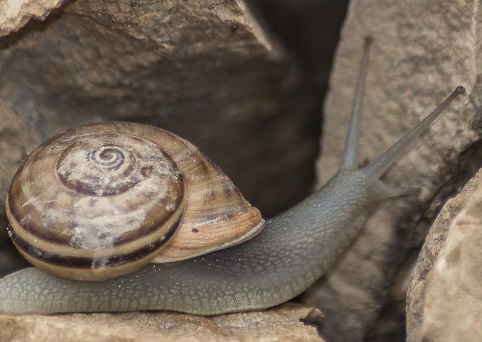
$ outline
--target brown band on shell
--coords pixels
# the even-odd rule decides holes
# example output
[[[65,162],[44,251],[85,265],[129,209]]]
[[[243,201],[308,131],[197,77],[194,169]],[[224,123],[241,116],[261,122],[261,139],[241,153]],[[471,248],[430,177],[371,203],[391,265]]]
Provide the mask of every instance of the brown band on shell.
[[[39,222],[29,222],[20,224],[21,217],[24,213],[18,211],[18,206],[11,205],[12,201],[9,201],[7,196],[7,215],[11,224],[15,225],[17,233],[23,236],[27,240],[39,239],[47,241],[58,246],[64,246],[70,248],[83,248],[80,246],[72,245],[71,241],[64,239],[66,237],[43,230]],[[163,207],[170,205],[177,209],[178,213],[160,220],[155,221],[157,226],[152,224],[152,220],[146,220],[147,222],[138,226],[136,231],[125,233],[117,239],[112,242],[112,247],[119,247],[123,245],[131,243],[135,240],[139,240],[153,234],[158,230],[159,226],[170,226],[172,221],[175,220],[182,215],[182,212],[184,197],[182,193],[180,193],[175,200],[167,204],[164,202],[160,202],[159,206]],[[64,227],[59,227],[59,230],[64,231],[76,227],[71,225],[69,228],[67,225]],[[182,184],[182,175],[179,175],[179,178]],[[47,208],[50,208],[47,203]]]
[[[123,265],[130,262],[137,261],[147,256],[155,251],[159,251],[168,240],[172,237],[179,225],[181,218],[179,218],[173,226],[169,230],[164,238],[160,239],[149,245],[144,246],[137,250],[124,254],[109,254],[108,256],[101,258],[75,257],[73,256],[65,257],[65,255],[55,253],[55,251],[42,250],[23,239],[12,230],[10,226],[7,229],[9,234],[17,248],[26,254],[40,262],[64,267],[83,268],[88,269],[111,268]]]
[[[95,249],[80,248],[75,245],[67,243],[63,240],[59,242],[40,235],[35,235],[19,223],[15,218],[10,210],[9,199],[7,196],[7,216],[10,222],[9,235],[19,240],[20,239],[34,245],[37,250],[41,250],[55,252],[54,254],[61,255],[65,258],[83,258],[87,259],[100,258],[105,258],[117,254],[129,254],[141,249],[145,246],[156,244],[160,241],[164,243],[174,235],[175,231],[179,225],[182,215],[183,202],[179,204],[179,210],[176,210],[168,220],[162,222],[162,226],[158,227],[149,234],[134,236],[127,240],[123,240],[121,244],[114,243],[101,246]]]

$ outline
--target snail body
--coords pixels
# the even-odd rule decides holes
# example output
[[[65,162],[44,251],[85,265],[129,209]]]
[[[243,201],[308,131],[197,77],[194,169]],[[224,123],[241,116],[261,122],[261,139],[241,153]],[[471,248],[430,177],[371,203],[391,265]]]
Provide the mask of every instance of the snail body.
[[[167,268],[158,263],[151,263],[134,272],[101,281],[80,281],[54,276],[35,268],[18,271],[0,280],[0,312],[26,313],[101,312],[118,312],[142,310],[168,310],[207,315],[266,308],[279,304],[298,295],[325,273],[338,256],[350,243],[381,201],[388,198],[405,194],[407,190],[390,188],[381,182],[380,178],[413,140],[417,138],[464,89],[459,87],[433,112],[374,162],[360,170],[357,165],[357,147],[360,106],[367,66],[370,41],[367,40],[362,61],[362,69],[343,160],[339,172],[322,188],[293,208],[274,218],[263,221],[256,210],[244,202],[241,195],[235,202],[245,203],[235,207],[243,218],[239,222],[246,223],[246,229],[230,242],[214,242],[215,248],[209,247],[178,264]],[[147,126],[123,123],[108,123],[105,127],[133,126],[135,131],[143,132],[157,129]],[[174,210],[166,221],[186,220],[184,214],[176,215]],[[189,206],[179,196],[169,197],[181,207]],[[204,228],[195,233],[189,221],[187,236],[201,233]],[[230,191],[220,191],[227,196],[238,192],[233,185]],[[103,126],[99,124],[94,126],[82,126],[80,131]],[[239,217],[233,214],[227,216],[221,204],[221,216]],[[172,183],[177,184],[184,175],[173,178]],[[106,185],[104,189],[111,197],[111,185]],[[107,155],[103,158],[107,163],[111,157]],[[169,227],[161,236],[169,235]],[[134,137],[144,138],[141,134],[135,133]],[[221,174],[213,179],[225,179]],[[17,217],[19,226],[22,219]]]
[[[361,190],[359,174],[348,172],[335,178],[325,187],[325,191],[309,198],[299,205],[304,207],[303,211],[292,209],[273,219],[266,221],[264,229],[254,238],[239,245],[200,256],[172,267],[163,267],[158,264],[151,264],[136,272],[101,282],[80,282],[52,276],[35,268],[26,269],[15,273],[21,277],[6,276],[0,285],[1,311],[24,312],[26,302],[29,312],[88,312],[150,310],[169,310],[208,315],[269,307],[290,299],[303,291],[326,271],[336,256],[351,240],[377,205],[376,200],[370,201],[370,205],[358,207],[354,203],[363,203],[368,198],[380,198],[383,192],[377,185],[368,191],[348,191],[351,186]],[[334,209],[338,204],[332,200],[342,196],[348,212],[340,218]],[[18,297],[26,300],[20,309]],[[294,237],[293,230],[302,228]],[[10,296],[3,295],[6,288]],[[340,229],[340,224],[349,229]]]

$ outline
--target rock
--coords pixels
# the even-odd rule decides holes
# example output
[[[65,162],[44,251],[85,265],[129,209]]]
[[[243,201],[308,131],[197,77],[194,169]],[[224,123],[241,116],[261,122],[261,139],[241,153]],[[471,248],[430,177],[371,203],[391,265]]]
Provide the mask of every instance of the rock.
[[[313,315],[313,309],[293,304],[286,304],[276,308],[258,312],[240,313],[210,317],[197,316],[167,312],[145,313],[54,315],[49,316],[27,315],[15,316],[0,314],[0,341],[45,342],[105,342],[109,341],[124,342],[152,342],[156,341],[173,342],[217,341],[228,342],[242,341],[247,342],[276,341],[323,342],[314,326],[306,324],[301,321],[308,315],[320,317],[319,311]]]
[[[475,177],[466,185],[461,194],[447,202],[431,229],[419,258],[408,294],[407,301],[407,330],[409,342],[428,341],[455,341],[462,342],[479,340],[482,333],[482,327],[480,323],[482,316],[482,256],[480,252],[480,244],[482,237],[482,168]]]
[[[23,26],[31,19],[33,18],[42,20],[54,9],[61,6],[63,0],[0,0],[0,37],[18,30]]]
[[[153,124],[174,132],[190,140],[225,170],[249,200],[269,215],[297,202],[310,191],[315,172],[311,168],[317,149],[317,136],[305,133],[313,129],[300,118],[309,116],[314,100],[304,95],[304,87],[297,63],[281,46],[262,29],[243,1],[225,1],[221,3],[211,0],[188,2],[175,0],[165,1],[136,1],[126,0],[108,3],[100,0],[70,2],[44,22],[28,24],[20,34],[11,36],[0,45],[0,63],[6,72],[0,83],[0,95],[7,100],[0,114],[1,122],[14,112],[17,122],[27,126],[14,132],[14,141],[21,141],[24,131],[31,138],[20,146],[11,146],[10,140],[0,141],[16,155],[23,155],[43,140],[62,129],[93,121],[122,120]],[[18,164],[17,157],[0,171],[0,193],[5,197],[5,189]]]
[[[364,36],[373,36],[374,42],[371,54],[361,127],[360,162],[364,163],[374,159],[431,111],[459,84],[467,88],[469,96],[459,98],[449,109],[407,152],[383,178],[392,187],[421,187],[420,195],[391,200],[382,205],[358,238],[330,272],[304,296],[304,302],[321,307],[326,316],[323,332],[329,339],[352,342],[363,341],[376,324],[392,283],[409,250],[419,244],[426,232],[422,218],[438,190],[456,174],[460,154],[480,137],[480,113],[474,114],[474,108],[480,105],[480,66],[472,63],[479,59],[478,36],[472,28],[479,9],[476,2],[455,3],[451,1],[428,0],[422,3],[416,0],[403,1],[357,0],[351,2],[348,16],[342,34],[331,79],[331,88],[325,103],[325,122],[322,155],[319,162],[318,172],[324,182],[334,174],[339,164],[358,75]],[[473,165],[481,160],[472,160]]]
[[[303,82],[310,82],[315,86],[310,90],[318,93],[320,106],[327,91],[329,74],[330,74],[335,50],[338,43],[340,31],[345,17],[349,0],[328,1],[310,0],[293,1],[289,0],[257,0],[252,2],[257,8],[273,29],[283,40],[292,53],[297,56],[307,77]],[[321,124],[321,117],[318,116],[321,109],[315,114],[311,120],[320,120],[316,123]]]
[[[307,119],[314,104],[313,95],[305,95],[305,86],[296,61],[261,26],[243,1],[122,0],[118,1],[88,0],[67,2],[42,22],[30,21],[20,32],[4,37],[0,43],[0,65],[2,72],[0,82],[0,139],[0,223],[5,221],[4,199],[12,176],[26,154],[47,138],[66,128],[95,121],[120,120],[152,124],[174,132],[191,141],[228,174],[247,199],[268,217],[300,200],[310,192],[314,176],[313,163],[318,147],[318,138]],[[0,243],[2,249],[6,235],[1,228]]]

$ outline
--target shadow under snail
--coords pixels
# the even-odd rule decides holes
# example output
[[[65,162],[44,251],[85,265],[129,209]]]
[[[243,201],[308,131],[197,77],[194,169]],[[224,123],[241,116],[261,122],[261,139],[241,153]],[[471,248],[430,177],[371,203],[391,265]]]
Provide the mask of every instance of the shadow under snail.
[[[228,178],[190,143],[166,131],[150,126],[117,122],[86,125],[63,132],[43,143],[26,158],[15,175],[8,193],[7,210],[9,233],[20,252],[36,267],[19,271],[0,279],[0,312],[22,313],[119,312],[142,310],[167,310],[206,315],[267,308],[284,302],[300,294],[324,274],[337,257],[351,242],[382,200],[406,194],[408,190],[389,188],[379,179],[413,140],[417,138],[465,88],[459,87],[435,110],[376,160],[361,170],[357,164],[358,130],[362,95],[366,77],[371,39],[366,40],[361,69],[344,155],[338,172],[326,185],[293,208],[265,222],[257,210],[248,204]],[[172,262],[168,267],[158,262]]]

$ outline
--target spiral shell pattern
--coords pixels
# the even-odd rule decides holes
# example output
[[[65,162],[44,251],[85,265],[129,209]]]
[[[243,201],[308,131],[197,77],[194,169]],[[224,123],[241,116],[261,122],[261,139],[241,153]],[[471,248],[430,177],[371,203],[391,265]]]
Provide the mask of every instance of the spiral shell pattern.
[[[71,146],[62,154],[57,165],[57,171],[59,178],[67,188],[75,189],[79,193],[90,196],[102,196],[117,195],[124,192],[144,179],[146,174],[149,170],[149,166],[145,166],[141,174],[139,157],[133,150],[117,144],[108,143],[109,140],[116,140],[115,136],[102,135],[86,139],[85,137]],[[127,144],[129,139],[125,139]],[[133,143],[139,143],[135,141]]]
[[[9,221],[9,234],[20,252],[34,265],[48,272],[67,278],[87,280],[102,280],[137,270],[150,262],[171,262],[189,258],[234,245],[253,237],[261,231],[264,222],[258,210],[249,205],[226,175],[189,142],[171,133],[151,126],[130,123],[113,122],[83,126],[63,132],[43,143],[24,160],[11,183],[7,200],[7,214]]]
[[[8,214],[10,221],[10,235],[18,248],[30,262],[53,273],[71,278],[89,280],[100,280],[133,271],[149,263],[168,240],[179,223],[183,207],[183,178],[173,160],[155,144],[147,140],[124,133],[106,133],[84,134],[74,131],[67,131],[39,146],[23,163],[12,182],[8,197]]]

